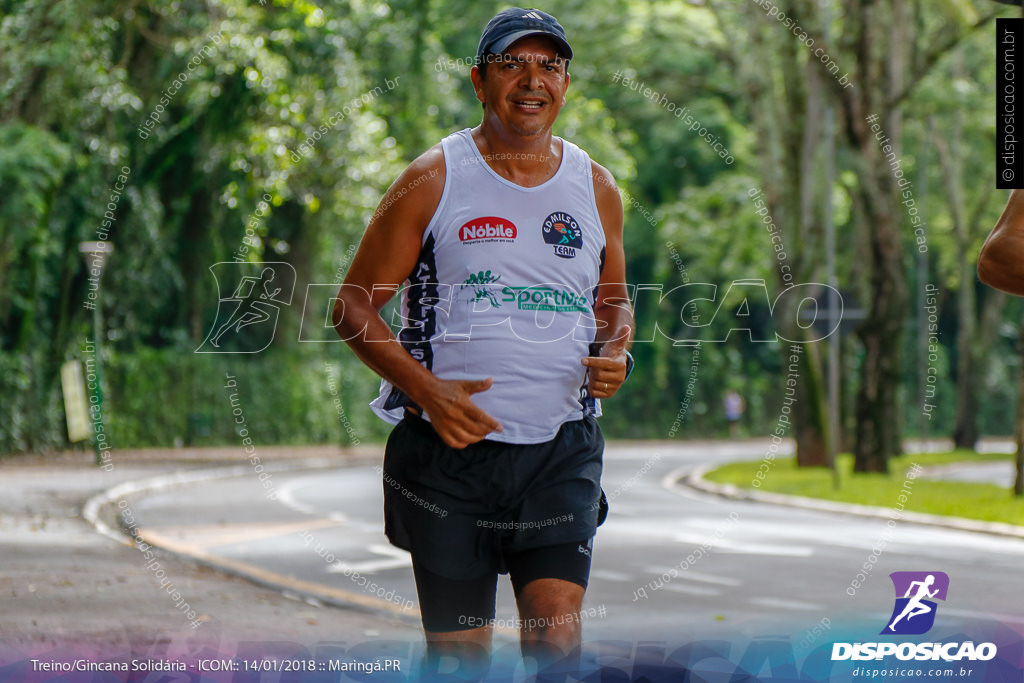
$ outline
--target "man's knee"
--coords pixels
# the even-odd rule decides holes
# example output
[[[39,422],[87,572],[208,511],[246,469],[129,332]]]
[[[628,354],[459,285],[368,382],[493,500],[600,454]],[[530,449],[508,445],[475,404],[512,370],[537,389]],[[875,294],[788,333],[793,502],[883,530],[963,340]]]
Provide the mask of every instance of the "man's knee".
[[[427,680],[432,680],[438,676],[438,680],[459,681],[476,681],[482,679],[487,673],[490,667],[492,628],[487,627],[451,632],[437,632],[425,631],[427,651],[420,674]]]
[[[537,619],[544,618],[549,620],[572,615],[577,617],[581,606],[585,591],[584,587],[576,583],[559,579],[537,579],[525,585],[521,591],[519,598],[521,616],[525,621],[529,616]]]

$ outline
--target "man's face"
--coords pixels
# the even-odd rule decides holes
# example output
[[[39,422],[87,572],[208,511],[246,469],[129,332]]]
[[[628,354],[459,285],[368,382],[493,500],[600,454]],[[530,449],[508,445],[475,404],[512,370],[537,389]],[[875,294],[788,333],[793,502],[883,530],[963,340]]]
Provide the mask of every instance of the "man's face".
[[[541,36],[529,36],[516,42],[502,55],[487,55],[490,60],[486,68],[486,77],[482,77],[478,67],[473,68],[471,75],[478,99],[485,104],[485,117],[491,118],[507,130],[521,136],[537,136],[550,129],[562,108],[569,80],[565,62],[559,55],[552,41]]]

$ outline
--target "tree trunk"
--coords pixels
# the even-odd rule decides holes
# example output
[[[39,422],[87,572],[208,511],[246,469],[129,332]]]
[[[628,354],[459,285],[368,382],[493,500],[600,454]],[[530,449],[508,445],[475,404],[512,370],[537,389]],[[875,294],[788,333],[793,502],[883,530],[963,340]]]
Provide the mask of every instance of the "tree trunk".
[[[854,472],[888,472],[888,458],[899,453],[899,387],[903,325],[907,312],[907,283],[897,217],[893,212],[892,178],[888,165],[883,163],[874,173],[865,173],[861,179],[861,196],[867,220],[868,251],[872,267],[869,283],[869,299],[866,318],[856,331],[864,349],[855,411]],[[865,136],[862,147],[865,159],[870,159],[878,147],[873,136]],[[868,145],[876,148],[864,150]]]
[[[183,277],[185,290],[182,311],[191,341],[197,345],[202,342],[206,334],[203,324],[202,312],[211,303],[204,298],[207,270],[212,260],[209,256],[210,252],[211,210],[213,199],[211,191],[206,188],[193,188],[188,207],[181,224],[181,240],[188,248],[179,251],[179,265]]]
[[[975,450],[978,437],[977,422],[977,397],[976,356],[973,349],[975,343],[976,319],[975,268],[969,256],[971,243],[962,176],[962,158],[959,148],[959,139],[962,134],[961,116],[954,110],[951,114],[951,126],[947,136],[936,136],[936,142],[953,224],[959,285],[957,292],[956,383],[956,411],[953,438],[955,448]],[[962,54],[958,49],[952,56],[954,78],[964,78]]]
[[[957,306],[956,369],[956,412],[953,439],[955,448],[975,450],[978,437],[977,423],[978,393],[977,360],[974,348],[976,341],[976,308],[975,269],[970,257],[970,241],[963,195],[963,188],[956,160],[959,156],[955,147],[955,138],[959,131],[954,130],[951,135],[950,150],[946,152],[944,142],[938,145],[944,173],[954,227],[958,276]]]
[[[899,385],[903,320],[906,314],[907,287],[898,235],[894,235],[894,220],[890,214],[873,216],[870,229],[870,243],[874,266],[870,284],[871,299],[866,319],[857,331],[864,347],[864,356],[857,399],[854,453],[855,459],[854,472],[888,472],[888,459],[899,452],[894,447],[899,441],[897,396]]]
[[[901,207],[897,199],[895,175],[900,158],[901,110],[914,90],[947,52],[972,32],[988,24],[1001,10],[995,8],[972,23],[963,22],[952,35],[934,34],[934,39],[919,29],[919,40],[908,40],[909,23],[906,0],[855,0],[844,4],[843,41],[832,42],[819,33],[814,36],[816,46],[831,54],[839,54],[842,45],[849,48],[851,83],[842,84],[832,78],[825,79],[844,111],[845,134],[852,151],[858,180],[855,203],[862,211],[857,224],[865,226],[868,279],[865,289],[869,296],[867,317],[857,333],[864,347],[855,413],[855,472],[886,472],[888,457],[901,451],[897,401],[902,326],[907,310],[907,282],[901,243]],[[881,121],[882,134],[877,139],[867,117],[872,123]],[[893,149],[882,153],[881,141],[887,136]],[[895,158],[885,158],[895,149]]]
[[[822,187],[823,174],[819,173],[824,95],[820,73],[800,60],[803,45],[778,32],[769,23],[764,33],[763,12],[752,4],[748,9],[751,44],[772,46],[767,50],[780,55],[777,64],[771,65],[743,61],[745,88],[753,104],[751,110],[758,141],[762,188],[769,211],[782,236],[786,255],[785,263],[778,261],[770,247],[768,253],[774,262],[779,292],[796,283],[820,281],[822,238],[821,208],[823,193],[832,189]],[[791,436],[795,439],[797,465],[801,467],[828,467],[826,394],[820,353],[813,352],[814,344],[806,344],[800,362]],[[773,311],[773,318],[783,324],[783,333],[788,339],[801,340],[805,334],[796,324],[795,301],[789,310]],[[774,79],[764,79],[764,68],[779,69],[782,87],[773,87]],[[782,368],[788,367],[790,352],[788,343],[781,348]],[[797,3],[780,3],[780,8],[792,15]],[[789,272],[782,271],[782,265],[788,266]]]
[[[842,102],[846,116],[846,130],[851,146],[858,152],[857,167],[859,200],[864,212],[869,265],[867,316],[857,332],[864,348],[855,413],[854,472],[888,472],[888,458],[900,452],[899,407],[898,397],[903,325],[907,312],[907,285],[900,225],[900,205],[897,200],[895,174],[900,168],[901,113],[898,107],[887,105],[902,88],[906,66],[906,42],[897,39],[906,28],[902,0],[889,0],[890,14],[877,1],[861,0],[848,16],[857,65],[858,86],[845,95]],[[882,43],[890,45],[884,52],[874,48]],[[889,151],[883,152],[883,144],[892,145]],[[871,130],[881,120],[880,130]]]
[[[323,302],[318,300],[308,300],[304,295],[309,285],[315,282],[314,256],[316,248],[316,236],[304,206],[299,201],[285,201],[281,206],[273,208],[273,213],[267,220],[268,237],[283,238],[290,246],[287,255],[279,256],[270,250],[265,251],[264,260],[283,261],[291,264],[295,271],[294,303],[283,310],[272,343],[275,348],[283,348],[294,345],[292,340],[298,339],[303,320],[309,321],[319,319]]]
[[[853,120],[851,124],[860,129],[860,148],[865,168],[860,175],[860,198],[865,213],[868,251],[871,267],[867,316],[856,332],[864,348],[855,412],[856,417],[854,447],[854,472],[888,472],[888,458],[900,452],[898,395],[900,374],[903,325],[907,312],[908,289],[898,222],[899,216],[895,214],[894,184],[889,165],[878,157],[878,142],[863,121]]]
[[[800,204],[800,233],[797,239],[808,247],[800,253],[799,271],[806,281],[825,281],[820,276],[820,266],[806,267],[808,263],[820,264],[824,259],[813,257],[821,253],[823,224],[822,213],[824,194],[832,191],[831,187],[823,186],[822,180],[826,175],[821,171],[825,107],[825,99],[819,71],[808,63],[804,70],[806,81],[805,113],[801,135],[801,152],[798,176]],[[794,407],[794,418],[797,467],[829,467],[828,434],[827,390],[825,385],[820,344],[805,344],[805,351],[801,356],[797,403]],[[787,316],[785,320],[795,320],[795,316]]]
[[[820,350],[824,344],[811,343],[804,346],[804,352],[800,358],[800,378],[798,386],[798,400],[794,407],[794,434],[797,446],[797,467],[829,467],[826,436],[827,414],[825,387]]]

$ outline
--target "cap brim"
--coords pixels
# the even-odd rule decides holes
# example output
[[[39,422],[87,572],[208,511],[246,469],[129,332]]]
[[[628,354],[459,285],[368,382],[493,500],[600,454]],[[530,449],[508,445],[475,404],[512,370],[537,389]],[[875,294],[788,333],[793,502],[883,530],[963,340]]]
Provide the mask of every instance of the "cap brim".
[[[555,42],[564,58],[571,59],[573,55],[571,47],[566,40],[555,34],[542,30],[528,29],[513,33],[493,43],[487,48],[486,52],[497,54],[503,53],[517,41],[528,36],[542,36],[550,39]]]

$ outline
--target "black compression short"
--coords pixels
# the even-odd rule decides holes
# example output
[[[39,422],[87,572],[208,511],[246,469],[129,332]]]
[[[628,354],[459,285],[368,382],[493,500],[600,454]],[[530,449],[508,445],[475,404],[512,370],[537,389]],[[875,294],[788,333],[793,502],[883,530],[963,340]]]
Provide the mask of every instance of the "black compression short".
[[[472,629],[488,625],[495,617],[497,574],[491,573],[475,579],[463,580],[449,579],[430,571],[414,560],[413,565],[424,630],[432,632],[450,632]],[[532,549],[508,556],[507,563],[516,597],[527,584],[540,578],[554,578],[572,582],[587,588],[591,562],[591,540]]]

